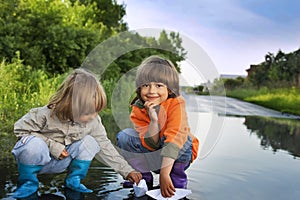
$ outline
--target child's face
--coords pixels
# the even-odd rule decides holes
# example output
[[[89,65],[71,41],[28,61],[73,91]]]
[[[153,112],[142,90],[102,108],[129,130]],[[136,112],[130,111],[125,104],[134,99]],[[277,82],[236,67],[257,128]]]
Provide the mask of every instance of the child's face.
[[[93,120],[97,115],[96,111],[95,113],[87,114],[85,114],[81,116],[80,115],[79,122],[84,123],[86,123]]]
[[[162,83],[156,82],[151,82],[141,86],[141,95],[142,99],[146,102],[149,101],[154,103],[158,105],[167,100],[168,96],[168,89],[166,85]]]

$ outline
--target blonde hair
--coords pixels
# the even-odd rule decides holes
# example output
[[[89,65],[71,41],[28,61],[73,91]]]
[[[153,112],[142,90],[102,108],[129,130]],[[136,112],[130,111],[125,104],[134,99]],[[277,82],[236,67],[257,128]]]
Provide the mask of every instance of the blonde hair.
[[[64,81],[53,96],[51,97],[49,102],[48,107],[52,109],[52,114],[54,114],[62,121],[69,120],[74,121],[83,115],[90,114],[101,111],[106,105],[106,95],[103,88],[98,80],[94,74],[83,69],[75,69]]]
[[[137,70],[136,82],[136,86],[137,90],[136,89],[137,97],[141,100],[142,100],[140,96],[140,89],[142,85],[152,82],[157,82],[164,83],[167,87],[169,91],[169,97],[167,98],[172,98],[176,97],[180,95],[179,78],[178,73],[173,63],[170,61],[156,55],[154,55],[145,59],[139,66]]]

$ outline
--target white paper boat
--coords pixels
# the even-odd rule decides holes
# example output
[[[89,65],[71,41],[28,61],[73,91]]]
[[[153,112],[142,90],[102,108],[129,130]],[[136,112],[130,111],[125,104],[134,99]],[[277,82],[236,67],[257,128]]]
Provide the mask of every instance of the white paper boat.
[[[144,195],[145,195],[148,190],[148,188],[145,180],[143,179],[142,178],[137,186],[135,182],[133,186],[134,192],[136,197],[140,197]]]
[[[161,194],[161,193],[160,189],[150,190],[145,193],[152,198],[159,200],[176,200],[186,197],[186,196],[191,194],[192,193],[191,190],[176,188],[175,187],[176,192],[175,193],[172,197],[168,198],[163,197]]]

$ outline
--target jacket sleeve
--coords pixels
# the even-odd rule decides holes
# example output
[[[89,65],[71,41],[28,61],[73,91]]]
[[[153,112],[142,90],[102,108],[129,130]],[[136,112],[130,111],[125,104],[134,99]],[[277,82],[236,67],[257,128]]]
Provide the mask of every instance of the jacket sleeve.
[[[40,108],[34,108],[30,110],[30,112],[25,115],[14,124],[14,132],[18,138],[27,135],[34,135],[37,137],[39,137],[45,141],[49,148],[51,155],[58,159],[61,154],[61,153],[65,147],[64,145],[53,140],[41,134],[41,131],[46,124],[47,123],[47,119],[45,115],[40,110]]]
[[[162,150],[161,155],[164,157],[171,157],[169,158],[177,159],[179,151],[183,148],[183,146],[187,140],[189,133],[190,130],[187,121],[187,116],[185,108],[185,104],[184,100],[176,98],[169,107],[167,111],[167,118],[166,125],[165,123],[166,128],[163,133],[165,139]]]
[[[152,138],[151,139],[148,129],[149,131],[150,118],[149,118],[146,110],[145,109],[141,109],[136,106],[133,106],[132,109],[130,116],[130,118],[134,126],[134,127],[139,134],[139,136],[143,146],[152,151],[153,151],[157,150],[160,146],[160,142],[155,143]]]
[[[103,125],[102,125],[100,117],[98,117],[98,123],[94,130],[93,130],[91,135],[95,138],[98,143],[100,147],[100,151],[95,155],[96,159],[111,167],[125,179],[130,172],[135,171],[122,156],[121,156],[112,143],[107,137],[106,131]]]
[[[130,116],[130,118],[133,123],[134,127],[139,134],[144,136],[148,131],[149,127],[150,120],[149,117],[146,117],[146,111],[145,109],[141,109],[135,106],[133,106],[132,109]]]

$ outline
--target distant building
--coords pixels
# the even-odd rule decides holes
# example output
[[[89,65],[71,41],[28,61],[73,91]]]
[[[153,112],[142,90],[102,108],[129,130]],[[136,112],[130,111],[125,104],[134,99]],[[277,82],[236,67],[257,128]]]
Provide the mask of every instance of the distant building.
[[[251,64],[249,69],[246,69],[247,75],[248,78],[249,76],[250,75],[254,72],[252,71],[254,71],[261,65],[257,65]]]
[[[246,78],[246,76],[245,75],[241,75],[227,74],[221,74],[220,77],[220,79],[235,79],[239,77]]]

